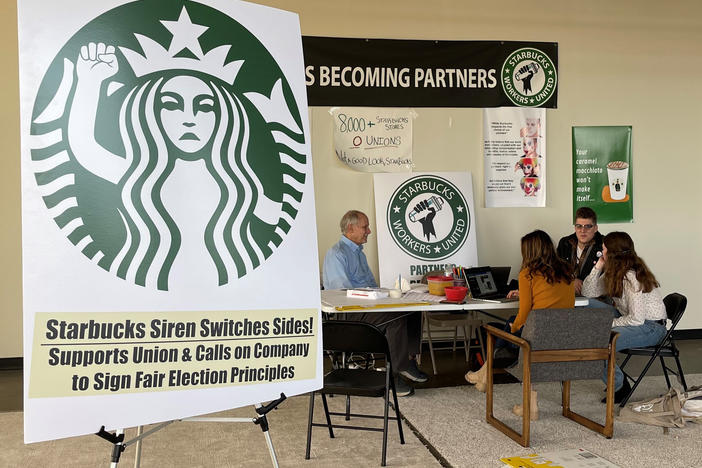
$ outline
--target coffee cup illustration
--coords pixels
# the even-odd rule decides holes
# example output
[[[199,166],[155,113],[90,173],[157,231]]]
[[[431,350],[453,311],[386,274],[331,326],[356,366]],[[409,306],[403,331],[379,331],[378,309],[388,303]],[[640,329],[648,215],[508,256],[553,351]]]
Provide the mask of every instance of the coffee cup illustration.
[[[624,161],[612,161],[607,164],[608,181],[609,185],[610,196],[612,200],[621,200],[625,199],[627,192],[627,184],[629,164]]]

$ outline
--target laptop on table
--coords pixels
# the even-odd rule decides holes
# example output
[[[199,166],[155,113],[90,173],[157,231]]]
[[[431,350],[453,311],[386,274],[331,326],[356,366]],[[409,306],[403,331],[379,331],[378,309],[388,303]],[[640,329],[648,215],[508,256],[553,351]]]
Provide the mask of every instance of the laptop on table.
[[[507,298],[507,285],[506,281],[509,275],[509,267],[499,267],[500,282],[496,281],[491,267],[479,267],[475,268],[470,268],[465,270],[467,282],[473,299],[482,300],[488,302],[494,302],[498,303],[518,301],[518,298]]]

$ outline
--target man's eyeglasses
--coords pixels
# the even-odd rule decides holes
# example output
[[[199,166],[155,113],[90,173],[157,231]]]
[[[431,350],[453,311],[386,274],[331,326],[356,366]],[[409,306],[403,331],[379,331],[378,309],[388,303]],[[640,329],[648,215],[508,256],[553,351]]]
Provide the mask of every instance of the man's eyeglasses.
[[[593,228],[595,226],[592,224],[588,224],[582,225],[584,224],[575,224],[574,226],[576,230],[589,230]]]

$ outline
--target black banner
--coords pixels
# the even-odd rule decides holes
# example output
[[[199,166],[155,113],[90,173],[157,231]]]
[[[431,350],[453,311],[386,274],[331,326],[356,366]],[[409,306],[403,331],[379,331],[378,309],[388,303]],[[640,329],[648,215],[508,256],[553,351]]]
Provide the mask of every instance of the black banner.
[[[441,107],[487,107],[516,106],[557,108],[558,44],[549,42],[461,41],[400,40],[335,38],[302,36],[309,106]]]

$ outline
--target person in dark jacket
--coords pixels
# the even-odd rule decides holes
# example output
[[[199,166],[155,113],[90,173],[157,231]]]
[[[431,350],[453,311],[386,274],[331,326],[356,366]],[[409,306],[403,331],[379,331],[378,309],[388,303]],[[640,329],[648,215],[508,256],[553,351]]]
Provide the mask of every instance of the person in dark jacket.
[[[557,251],[560,258],[568,263],[573,267],[575,274],[575,294],[580,296],[582,287],[583,281],[590,273],[602,252],[603,239],[603,235],[598,232],[597,217],[596,213],[590,207],[579,207],[575,215],[574,234],[561,238],[558,244]]]

